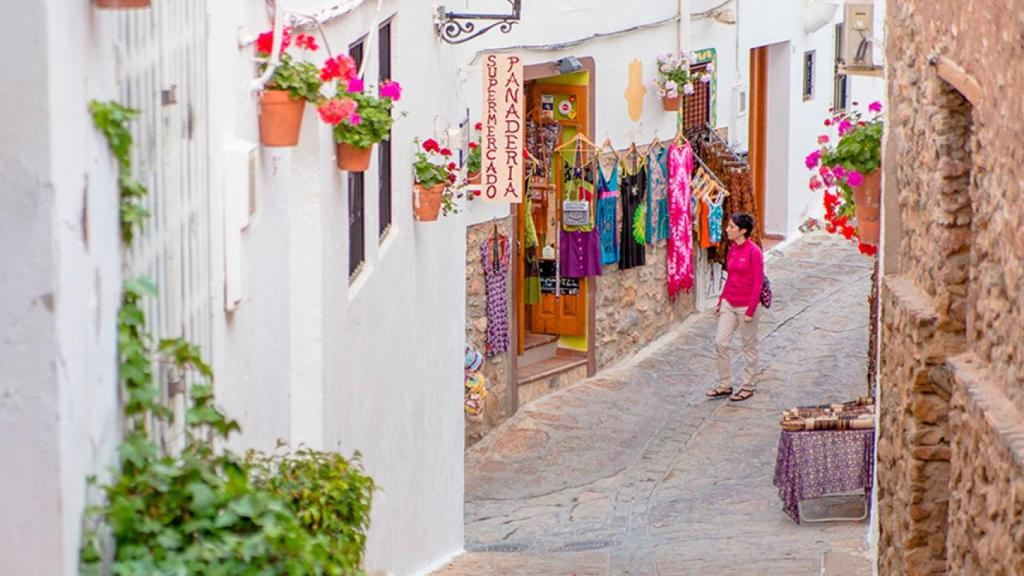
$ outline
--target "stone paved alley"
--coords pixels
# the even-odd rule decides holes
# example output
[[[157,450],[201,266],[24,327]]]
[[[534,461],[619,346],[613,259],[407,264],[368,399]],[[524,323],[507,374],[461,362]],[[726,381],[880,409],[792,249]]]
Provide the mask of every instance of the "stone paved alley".
[[[714,384],[713,313],[698,314],[626,363],[529,405],[466,453],[466,553],[436,574],[446,575],[574,574],[579,575],[716,574],[801,575],[820,574],[823,556],[852,558],[857,568],[841,571],[846,574],[870,573],[863,549],[867,522],[850,522],[796,525],[784,514],[772,481],[781,410],[797,405],[850,400],[866,394],[867,302],[872,260],[859,255],[852,244],[815,232],[770,255],[765,267],[774,285],[775,302],[761,323],[761,375],[758,395],[743,403],[704,399],[704,391]]]

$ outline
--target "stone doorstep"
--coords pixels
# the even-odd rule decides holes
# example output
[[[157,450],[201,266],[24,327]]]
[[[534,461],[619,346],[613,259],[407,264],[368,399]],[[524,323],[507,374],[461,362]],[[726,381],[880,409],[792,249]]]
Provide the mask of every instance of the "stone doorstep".
[[[586,356],[566,355],[564,353],[523,367],[519,371],[518,389],[519,403],[521,407],[533,401],[582,381],[587,378],[587,360]]]

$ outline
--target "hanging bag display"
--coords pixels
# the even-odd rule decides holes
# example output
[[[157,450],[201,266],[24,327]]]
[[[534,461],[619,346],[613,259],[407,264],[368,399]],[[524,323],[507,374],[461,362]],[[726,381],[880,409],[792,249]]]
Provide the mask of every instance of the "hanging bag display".
[[[564,227],[571,228],[587,227],[591,222],[590,202],[583,196],[584,190],[578,184],[579,172],[582,168],[580,145],[577,143],[573,173],[577,177],[566,183],[567,190],[562,203],[562,223]]]

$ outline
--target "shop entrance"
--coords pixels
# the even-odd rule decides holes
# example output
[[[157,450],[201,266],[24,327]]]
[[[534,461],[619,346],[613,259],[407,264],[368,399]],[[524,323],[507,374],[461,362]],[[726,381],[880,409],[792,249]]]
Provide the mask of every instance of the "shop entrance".
[[[516,222],[519,245],[516,268],[517,356],[518,404],[522,404],[552,390],[587,376],[593,351],[588,329],[593,312],[593,287],[590,279],[565,277],[560,267],[560,235],[566,186],[566,168],[575,161],[588,160],[591,150],[580,151],[573,146],[557,149],[579,134],[589,137],[591,117],[590,85],[591,72],[585,71],[550,77],[540,77],[526,83],[528,120],[527,135],[528,165],[526,187],[530,201],[518,205]]]

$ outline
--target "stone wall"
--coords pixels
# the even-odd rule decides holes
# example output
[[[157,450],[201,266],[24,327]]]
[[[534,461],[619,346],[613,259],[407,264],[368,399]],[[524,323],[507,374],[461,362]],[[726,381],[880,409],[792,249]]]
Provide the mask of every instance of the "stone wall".
[[[981,0],[967,4],[945,0],[886,2],[886,56],[888,95],[885,165],[886,190],[899,194],[898,211],[886,209],[886,230],[902,228],[902,238],[885,238],[885,243],[900,242],[899,270],[887,269],[882,285],[878,468],[879,574],[1024,574],[1024,537],[1021,533],[1024,462],[1017,438],[1024,437],[1024,339],[1020,338],[1024,311],[1024,240],[1019,221],[1024,211],[1024,124],[1007,120],[1024,117],[1024,100],[1005,97],[1024,89],[1024,71],[1018,39],[1024,36],[1024,19],[1004,17],[1024,12],[1024,1]]]
[[[950,427],[953,444],[951,468],[949,530],[947,545],[948,570],[950,574],[1024,574],[1024,415],[1007,399],[991,374],[974,354],[966,354],[948,362],[956,386],[952,397]]]
[[[484,354],[485,348],[487,322],[486,317],[486,296],[480,249],[481,245],[493,232],[496,225],[499,232],[512,239],[515,216],[468,227],[467,232],[466,285],[466,341]],[[511,370],[510,363],[514,358],[516,342],[513,336],[509,351],[489,358],[485,357],[483,370],[489,394],[485,400],[484,409],[480,415],[467,415],[465,433],[467,448],[511,415]],[[510,257],[510,274],[508,282],[510,324],[515,314],[515,301],[512,283],[515,260]]]
[[[597,281],[598,296],[596,318],[597,365],[598,370],[630,355],[665,332],[671,326],[695,311],[694,293],[680,294],[673,303],[668,300],[665,241],[660,241],[655,249],[648,245],[646,252],[645,266],[620,271],[616,265],[606,266]]]

